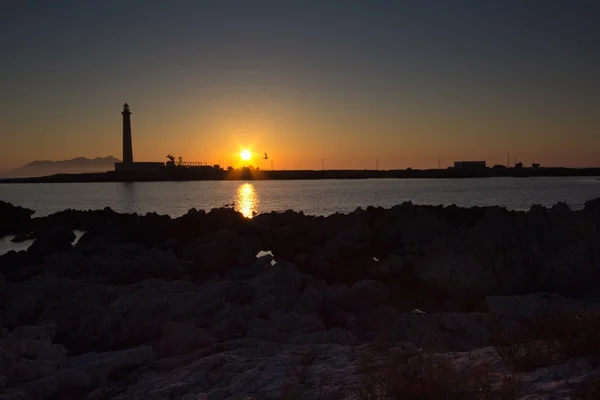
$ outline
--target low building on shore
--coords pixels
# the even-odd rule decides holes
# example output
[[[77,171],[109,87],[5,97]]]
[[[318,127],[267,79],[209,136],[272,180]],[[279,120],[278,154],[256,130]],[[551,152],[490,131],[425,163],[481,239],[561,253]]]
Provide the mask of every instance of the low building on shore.
[[[487,167],[486,161],[456,161],[458,162],[454,162],[454,169],[459,170],[466,170],[470,171],[475,170],[485,170]]]

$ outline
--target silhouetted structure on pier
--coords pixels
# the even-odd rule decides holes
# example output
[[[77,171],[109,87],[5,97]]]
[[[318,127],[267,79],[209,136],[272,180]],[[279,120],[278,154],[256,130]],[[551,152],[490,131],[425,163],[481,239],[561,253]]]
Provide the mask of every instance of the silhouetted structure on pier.
[[[456,161],[458,162],[454,162],[454,169],[459,170],[466,170],[470,171],[477,170],[484,170],[487,168],[486,163],[486,161]]]
[[[132,145],[131,126],[130,117],[131,113],[129,107],[126,102],[123,107],[122,115],[123,115],[123,159],[123,164],[133,164],[133,152]]]
[[[164,167],[164,163],[158,162],[134,162],[133,159],[132,136],[131,131],[131,125],[129,105],[126,102],[123,107],[122,116],[123,114],[123,130],[122,134],[123,144],[123,161],[119,163],[115,163],[115,171],[119,173],[135,172],[146,173],[155,173],[161,171]]]

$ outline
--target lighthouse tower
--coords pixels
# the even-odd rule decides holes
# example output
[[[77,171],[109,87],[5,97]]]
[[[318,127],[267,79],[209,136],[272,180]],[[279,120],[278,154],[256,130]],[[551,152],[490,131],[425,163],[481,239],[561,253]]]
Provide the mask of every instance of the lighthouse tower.
[[[128,103],[124,103],[122,114],[123,116],[123,129],[122,133],[123,139],[123,157],[122,162],[115,163],[115,172],[123,176],[127,176],[128,181],[134,177],[134,178],[140,174],[159,174],[164,168],[165,164],[161,162],[133,162],[133,156],[131,127],[130,116],[131,114]]]
[[[122,116],[123,114],[123,164],[128,165],[132,165],[133,163],[132,136],[131,138],[131,126],[130,117],[131,113],[129,107],[126,102],[123,107]]]

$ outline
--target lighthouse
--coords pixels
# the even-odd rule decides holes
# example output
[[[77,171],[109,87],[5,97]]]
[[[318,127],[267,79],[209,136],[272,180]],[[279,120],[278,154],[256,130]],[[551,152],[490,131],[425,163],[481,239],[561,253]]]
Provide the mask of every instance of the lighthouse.
[[[123,164],[129,165],[133,164],[133,152],[132,148],[131,125],[130,117],[131,113],[129,107],[126,102],[123,107],[122,116],[123,114]]]
[[[133,156],[131,126],[129,105],[126,102],[123,106],[122,116],[123,124],[122,132],[123,148],[123,157],[122,162],[115,163],[115,173],[128,175],[127,179],[131,179],[132,174],[136,174],[159,173],[164,167],[164,163],[158,162],[133,162]]]

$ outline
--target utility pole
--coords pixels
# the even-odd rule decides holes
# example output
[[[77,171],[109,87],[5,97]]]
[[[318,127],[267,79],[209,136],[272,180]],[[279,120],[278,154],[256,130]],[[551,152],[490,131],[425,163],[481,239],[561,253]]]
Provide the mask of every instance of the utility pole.
[[[514,156],[514,164],[512,165],[516,166],[516,156]]]
[[[322,160],[322,169],[324,172],[324,158],[322,158],[321,162]]]
[[[378,163],[378,159],[376,159],[376,171],[380,170],[379,169]]]
[[[507,158],[507,168],[510,168],[510,153],[509,151]]]
[[[441,161],[439,156],[438,159],[438,170],[441,170]]]

